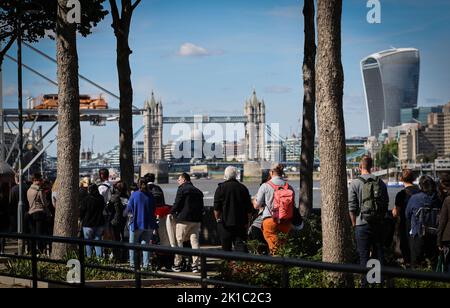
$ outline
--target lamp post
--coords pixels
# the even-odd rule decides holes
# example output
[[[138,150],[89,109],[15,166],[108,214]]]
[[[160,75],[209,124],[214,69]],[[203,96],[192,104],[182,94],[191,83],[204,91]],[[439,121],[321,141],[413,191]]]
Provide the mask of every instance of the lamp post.
[[[23,168],[22,164],[23,158],[23,112],[22,105],[23,101],[22,90],[22,82],[23,84],[22,75],[22,33],[20,15],[21,17],[21,1],[19,0],[16,9],[17,16],[16,23],[17,38],[17,42],[18,84],[18,132],[19,136],[18,141],[18,154],[19,190],[19,197],[17,213],[17,232],[22,235],[23,232]],[[20,254],[22,254],[23,246],[19,243],[18,252]]]

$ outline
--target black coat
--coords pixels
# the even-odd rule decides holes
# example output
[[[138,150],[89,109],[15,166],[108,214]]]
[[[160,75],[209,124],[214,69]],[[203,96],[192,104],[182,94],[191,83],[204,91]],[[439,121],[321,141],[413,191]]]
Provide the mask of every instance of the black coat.
[[[450,196],[448,196],[445,200],[440,213],[440,219],[437,237],[438,242],[438,246],[443,244],[443,242],[450,243]]]
[[[173,207],[170,213],[175,216],[178,222],[201,222],[203,217],[204,209],[204,194],[191,183],[189,182],[180,186],[178,189],[175,202]]]
[[[223,225],[227,227],[242,227],[248,225],[249,215],[253,212],[253,207],[249,191],[246,186],[235,180],[231,180],[220,184],[216,191],[214,198],[214,210],[220,212]]]
[[[157,207],[166,205],[165,200],[164,193],[160,186],[153,184],[148,184],[147,187],[149,192],[152,193],[153,197],[154,197],[155,203]]]
[[[90,228],[99,227],[103,226],[105,223],[103,212],[105,205],[104,198],[100,194],[92,195],[88,195],[81,201],[80,212],[80,217],[82,222],[82,226]]]

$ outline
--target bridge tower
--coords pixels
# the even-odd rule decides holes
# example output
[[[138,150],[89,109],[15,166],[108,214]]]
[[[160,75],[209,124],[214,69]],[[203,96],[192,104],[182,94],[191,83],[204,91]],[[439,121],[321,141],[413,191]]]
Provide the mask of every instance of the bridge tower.
[[[249,101],[246,101],[244,112],[247,118],[246,131],[246,161],[265,161],[265,136],[266,114],[265,104],[264,100],[259,101],[256,94],[256,90],[254,90],[252,96]]]
[[[151,99],[146,101],[144,105],[144,127],[145,125],[144,134],[144,163],[147,164],[161,161],[163,158],[163,109],[161,101],[157,102],[155,99],[154,94],[152,91]]]

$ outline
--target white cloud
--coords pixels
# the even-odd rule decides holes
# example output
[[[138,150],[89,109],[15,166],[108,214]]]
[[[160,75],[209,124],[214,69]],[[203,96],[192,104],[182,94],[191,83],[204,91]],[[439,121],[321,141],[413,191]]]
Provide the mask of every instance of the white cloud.
[[[195,57],[210,56],[212,55],[211,51],[210,51],[203,47],[195,45],[196,44],[190,43],[186,43],[182,44],[177,54],[178,56],[187,57]]]

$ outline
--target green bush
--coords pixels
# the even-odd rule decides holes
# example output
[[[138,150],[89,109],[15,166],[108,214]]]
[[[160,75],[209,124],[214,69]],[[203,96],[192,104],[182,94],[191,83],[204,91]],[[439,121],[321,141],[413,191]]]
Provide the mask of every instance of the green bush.
[[[219,276],[222,280],[269,288],[274,288],[281,287],[282,277],[282,266],[263,264],[257,264],[249,262],[240,262],[230,261],[222,263],[219,269]],[[278,255],[282,257],[301,258],[306,260],[319,261],[323,258],[321,250],[322,245],[321,226],[320,217],[313,216],[306,221],[303,229],[299,231],[292,231],[289,235],[285,236],[281,235],[287,243],[278,249]],[[324,287],[323,273],[320,271],[296,268],[289,268],[290,287],[299,288],[305,288]],[[247,243],[250,253],[258,254],[258,241],[251,241]]]
[[[65,282],[69,268],[68,270],[65,264],[58,264],[42,261],[38,261],[38,276],[40,279],[44,279]],[[114,280],[133,279],[135,274],[113,272],[99,269],[85,268],[85,280]],[[6,265],[6,269],[2,270],[0,273],[16,276],[28,277],[32,277],[32,264],[30,260],[9,260]],[[119,265],[108,260],[103,259],[91,258],[92,259],[85,259],[88,264],[96,266],[109,266],[118,267]],[[75,253],[70,256],[68,256],[63,260],[67,261],[71,259],[79,259]]]

